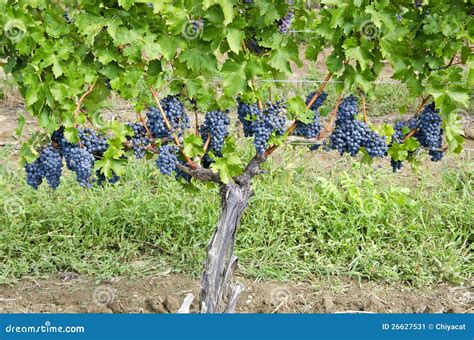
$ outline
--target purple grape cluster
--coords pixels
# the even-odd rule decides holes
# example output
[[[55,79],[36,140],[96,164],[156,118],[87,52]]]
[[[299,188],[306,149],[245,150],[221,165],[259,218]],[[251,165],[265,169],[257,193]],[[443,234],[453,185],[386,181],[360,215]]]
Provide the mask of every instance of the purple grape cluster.
[[[245,137],[249,137],[253,136],[252,124],[255,117],[257,117],[260,113],[260,111],[257,104],[248,104],[242,101],[240,97],[237,99],[238,105],[237,112],[239,121],[242,123],[244,135]]]
[[[418,127],[418,131],[415,135],[415,137],[423,147],[427,148],[433,162],[440,161],[444,155],[444,151],[442,150],[442,139],[443,137],[442,120],[439,114],[439,110],[436,110],[434,103],[426,106],[420,115],[417,120]]]
[[[206,113],[204,123],[199,127],[199,132],[204,142],[210,137],[209,151],[211,151],[218,157],[222,157],[222,149],[224,145],[225,138],[230,134],[228,128],[230,124],[230,118],[228,117],[229,111],[224,112],[217,110],[210,112]]]
[[[120,176],[119,176],[114,173],[113,172],[112,177],[108,178],[99,170],[96,170],[97,185],[102,186],[107,183],[110,184],[114,184],[120,181]]]
[[[394,127],[394,132],[391,143],[396,143],[400,144],[403,143],[408,131],[416,130],[418,131],[412,136],[417,139],[421,146],[427,148],[432,161],[440,161],[443,157],[445,153],[442,149],[442,141],[443,135],[442,120],[439,114],[439,110],[436,110],[434,104],[430,104],[425,107],[421,114],[417,117],[412,118],[406,122],[402,121],[397,122]]]
[[[418,8],[422,6],[423,6],[423,0],[415,0],[415,6]]]
[[[106,139],[103,135],[89,128],[83,129],[78,128],[78,137],[83,147],[85,148],[92,154],[101,158],[108,147]]]
[[[133,136],[127,136],[127,140],[131,141],[134,154],[137,159],[141,159],[145,157],[146,151],[146,147],[150,145],[151,141],[147,135],[146,128],[140,123],[129,123],[128,125],[133,131]]]
[[[178,167],[177,166],[175,171],[176,173],[176,179],[182,179],[187,182],[191,182],[192,177],[187,173],[183,171]],[[188,165],[183,161],[179,159],[178,159],[178,163],[184,166]]]
[[[177,158],[178,147],[174,145],[167,144],[161,146],[159,150],[159,154],[157,159],[156,164],[162,174],[170,176],[177,170],[178,156]]]
[[[84,187],[90,188],[95,181],[101,182],[100,175],[96,173],[98,179],[94,179],[94,166],[95,160],[101,158],[108,147],[106,139],[103,135],[90,129],[78,129],[79,142],[74,144],[68,141],[64,135],[64,128],[62,127],[54,132],[51,137],[52,143],[41,152],[39,157],[34,163],[25,165],[25,169],[27,174],[27,183],[37,190],[45,177],[49,186],[54,189],[58,187],[62,173],[63,157],[68,169],[76,174],[76,179],[79,184]],[[112,182],[118,180],[118,176],[114,176]]]
[[[382,157],[386,154],[388,147],[384,137],[380,136],[370,129],[366,123],[356,120],[355,117],[357,114],[357,100],[352,94],[340,104],[336,121],[336,126],[334,131],[330,138],[331,147],[339,151],[341,155],[347,152],[352,156],[357,155],[361,148],[364,147],[371,158],[378,157]]]
[[[204,23],[203,19],[198,19],[200,20],[193,20],[192,23],[193,31],[196,33],[203,30],[204,28]]]
[[[294,13],[291,11],[289,11],[285,16],[278,21],[279,32],[282,34],[287,34],[291,28],[293,19],[294,17]]]
[[[63,16],[66,21],[67,24],[71,24],[75,22],[70,18],[69,7],[66,7],[64,11],[64,12]]]
[[[299,121],[296,122],[296,126],[295,135],[304,137],[308,138],[312,138],[317,137],[320,132],[322,128],[319,109],[323,104],[327,97],[327,93],[323,91],[318,98],[312,105],[310,109],[314,112],[314,117],[313,122],[309,123],[310,124],[305,124]],[[306,104],[310,104],[309,103],[316,93],[312,92],[307,96],[306,100]]]
[[[172,138],[173,133],[180,137],[186,129],[190,128],[190,120],[185,110],[184,104],[179,99],[177,96],[169,96],[159,101],[171,126],[172,131],[169,131],[164,121],[160,110],[154,107],[150,108],[147,114],[147,124],[153,138]]]
[[[254,37],[252,38],[247,40],[246,43],[247,48],[253,53],[257,55],[262,55],[270,51],[272,49],[260,46],[259,41]]]
[[[27,183],[35,189],[38,189],[45,178],[50,188],[55,189],[59,186],[62,173],[63,164],[60,152],[50,144],[46,148],[41,151],[39,156],[33,163],[25,165],[25,170],[27,174]]]
[[[285,106],[283,102],[277,102],[275,103],[267,102],[265,109],[259,110],[257,104],[245,104],[239,100],[238,116],[243,125],[244,131],[244,136],[249,137],[254,136],[254,144],[258,154],[263,154],[267,148],[272,133],[283,135],[286,130],[286,117],[284,114],[283,110]]]

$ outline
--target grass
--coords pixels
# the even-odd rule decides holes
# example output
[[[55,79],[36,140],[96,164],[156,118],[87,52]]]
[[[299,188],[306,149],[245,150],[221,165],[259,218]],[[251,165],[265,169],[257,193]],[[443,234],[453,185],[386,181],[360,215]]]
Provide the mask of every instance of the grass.
[[[350,275],[368,279],[392,282],[407,282],[416,285],[444,282],[460,283],[467,281],[472,273],[472,231],[474,216],[472,201],[473,172],[464,166],[444,172],[439,176],[431,176],[427,168],[421,178],[394,176],[386,168],[376,171],[342,157],[328,172],[323,163],[310,161],[290,152],[288,166],[258,178],[255,184],[255,194],[244,217],[238,234],[237,253],[240,259],[240,272],[255,278],[300,280],[316,275]],[[218,195],[216,189],[199,183],[197,192],[190,192],[175,181],[159,175],[151,163],[133,162],[119,185],[85,190],[77,186],[71,176],[66,176],[64,183],[54,192],[43,186],[38,192],[26,186],[23,171],[13,170],[0,162],[0,206],[6,210],[0,217],[0,282],[11,282],[25,276],[39,276],[62,271],[73,271],[100,279],[121,275],[151,275],[170,267],[175,271],[199,275],[206,249],[218,215]]]

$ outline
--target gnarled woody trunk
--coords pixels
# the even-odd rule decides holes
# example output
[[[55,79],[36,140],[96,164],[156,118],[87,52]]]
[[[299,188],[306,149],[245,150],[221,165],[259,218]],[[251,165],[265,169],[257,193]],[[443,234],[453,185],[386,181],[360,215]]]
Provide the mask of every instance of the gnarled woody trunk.
[[[201,280],[201,313],[205,313],[234,312],[237,301],[243,289],[243,286],[233,281],[233,272],[238,260],[234,255],[234,249],[237,229],[244,211],[252,194],[250,183],[246,183],[242,185],[231,182],[221,188],[221,212],[217,226],[208,248],[208,255],[204,267]]]
[[[201,289],[200,308],[201,313],[231,313],[235,311],[235,307],[244,287],[238,283],[234,283],[233,272],[237,263],[237,259],[234,254],[234,250],[237,230],[244,212],[253,193],[251,186],[253,177],[261,173],[260,166],[267,158],[263,155],[257,155],[248,164],[242,175],[235,178],[227,184],[222,183],[220,176],[207,169],[200,168],[191,170],[179,164],[180,169],[188,173],[195,178],[214,182],[220,184],[221,206],[221,213],[214,234],[208,247],[208,252],[201,279]],[[193,298],[192,294],[187,295],[178,313],[189,313]]]

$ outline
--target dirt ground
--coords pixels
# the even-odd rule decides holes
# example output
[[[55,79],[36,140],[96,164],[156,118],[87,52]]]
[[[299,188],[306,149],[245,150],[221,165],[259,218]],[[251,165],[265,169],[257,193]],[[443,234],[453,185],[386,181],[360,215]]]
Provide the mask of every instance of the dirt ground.
[[[246,287],[237,307],[237,313],[380,313],[474,313],[474,287],[458,287],[442,285],[417,289],[404,286],[379,283],[360,282],[346,278],[337,278],[295,283],[265,282],[256,282],[243,278],[237,278]],[[117,278],[107,282],[98,283],[78,276],[72,273],[65,273],[46,279],[26,279],[13,286],[0,286],[0,313],[176,313],[188,292],[198,296],[199,281],[180,274],[165,274],[161,276],[136,279]],[[197,312],[199,302],[195,299],[191,312]]]

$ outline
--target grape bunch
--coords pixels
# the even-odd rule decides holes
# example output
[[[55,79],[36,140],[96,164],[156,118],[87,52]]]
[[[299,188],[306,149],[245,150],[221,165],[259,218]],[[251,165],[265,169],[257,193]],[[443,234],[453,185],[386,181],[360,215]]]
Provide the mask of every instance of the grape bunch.
[[[397,161],[392,158],[390,162],[391,162],[392,169],[394,173],[400,171],[403,167],[403,162],[399,160]]]
[[[415,137],[420,143],[423,147],[427,148],[432,161],[439,161],[444,157],[444,152],[442,149],[442,144],[443,130],[441,124],[442,124],[442,120],[439,114],[439,110],[436,110],[434,103],[426,106],[420,115],[417,120],[418,130]]]
[[[173,172],[175,172],[177,168],[178,159],[177,154],[178,150],[178,146],[166,144],[161,146],[159,150],[159,154],[157,159],[156,164],[162,174],[165,175],[171,176]]]
[[[27,183],[37,190],[45,178],[50,188],[55,189],[59,186],[62,173],[63,164],[60,152],[50,144],[46,148],[42,150],[38,158],[33,163],[25,165],[25,170],[27,174]]]
[[[192,177],[187,173],[183,171],[178,167],[177,166],[175,170],[176,174],[176,179],[178,179],[178,180],[182,178],[183,179],[187,182],[191,182]],[[178,160],[178,163],[184,166],[186,166],[186,162],[182,161],[183,160]]]
[[[95,158],[86,148],[82,148],[78,145],[73,145],[71,144],[62,150],[66,163],[69,170],[75,172],[78,183],[82,186],[88,188],[92,187],[92,177]]]
[[[152,141],[148,137],[147,132],[144,126],[140,123],[129,123],[128,125],[133,131],[133,136],[127,136],[127,140],[131,141],[134,154],[137,159],[141,159],[145,157],[146,151],[146,147],[150,145]]]
[[[224,143],[225,139],[229,134],[228,128],[230,124],[230,120],[228,116],[228,111],[224,112],[216,110],[209,112],[205,115],[205,119],[203,124],[199,127],[199,132],[203,140],[206,141],[210,137],[209,151],[211,151],[218,157],[222,157],[222,150]]]
[[[422,6],[423,6],[423,0],[415,0],[415,6],[418,8]]]
[[[97,183],[99,186],[103,186],[105,183],[114,184],[116,183],[120,180],[120,176],[119,176],[114,173],[112,173],[112,177],[108,178],[99,170],[96,170]]]
[[[313,138],[317,136],[321,132],[322,126],[320,120],[320,116],[319,109],[323,104],[327,97],[327,92],[322,92],[316,101],[312,105],[310,109],[314,112],[314,117],[313,122],[309,123],[310,124],[305,124],[299,121],[296,122],[296,126],[295,135],[304,137],[309,138]],[[306,101],[306,104],[308,104],[314,96],[315,92],[308,94]]]
[[[253,53],[257,55],[262,55],[270,51],[272,49],[260,46],[259,41],[254,37],[252,38],[247,40],[246,43],[247,48]]]
[[[245,103],[239,98],[237,99],[238,105],[237,112],[239,121],[242,123],[243,127],[244,136],[249,137],[253,136],[253,132],[252,125],[254,118],[261,114],[257,104],[249,104]]]
[[[382,157],[386,154],[388,147],[384,137],[380,136],[370,129],[366,123],[356,120],[355,117],[357,114],[357,99],[351,95],[340,104],[337,116],[335,129],[330,138],[331,147],[339,151],[341,155],[347,152],[352,156],[357,155],[360,150],[360,148],[365,147],[368,153],[371,158],[378,157]]]
[[[89,128],[83,129],[78,128],[78,137],[83,147],[87,149],[90,153],[96,156],[101,157],[108,148],[107,142],[105,137],[99,133]]]
[[[282,34],[287,34],[291,28],[293,19],[294,17],[294,13],[291,11],[289,11],[285,16],[278,21],[279,32]]]
[[[63,16],[66,21],[67,24],[71,24],[75,22],[70,18],[69,9],[67,6],[64,11],[64,12]]]
[[[167,118],[171,126],[171,131],[169,131],[161,114],[160,110],[154,107],[150,108],[147,114],[148,121],[147,122],[148,127],[151,132],[153,138],[172,138],[173,133],[181,137],[186,129],[190,128],[190,120],[185,110],[184,105],[177,96],[169,96],[163,99],[162,99],[160,103]]]
[[[204,27],[204,23],[203,19],[198,19],[200,20],[193,20],[192,23],[192,28],[195,34],[196,33],[202,31]]]
[[[284,102],[267,102],[265,109],[259,111],[258,104],[245,104],[238,98],[239,104],[238,112],[239,120],[243,123],[244,135],[247,137],[254,136],[254,144],[258,154],[263,154],[267,148],[272,133],[283,135],[286,130],[286,117],[283,111],[285,107]]]

